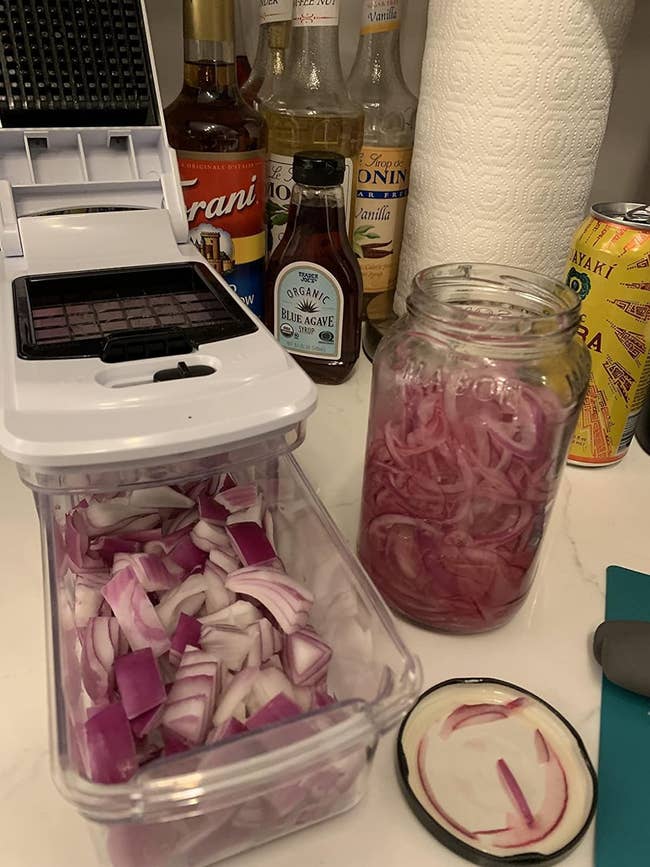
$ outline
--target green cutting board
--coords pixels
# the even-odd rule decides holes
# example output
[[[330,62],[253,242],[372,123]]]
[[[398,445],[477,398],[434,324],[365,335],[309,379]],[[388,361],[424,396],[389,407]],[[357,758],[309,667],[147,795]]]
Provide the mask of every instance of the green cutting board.
[[[626,691],[603,678],[601,716],[599,764],[599,795],[596,830],[596,867],[650,867],[650,700]],[[650,576],[611,565],[607,571],[606,620],[650,620]],[[639,660],[639,665],[650,666],[650,659]]]

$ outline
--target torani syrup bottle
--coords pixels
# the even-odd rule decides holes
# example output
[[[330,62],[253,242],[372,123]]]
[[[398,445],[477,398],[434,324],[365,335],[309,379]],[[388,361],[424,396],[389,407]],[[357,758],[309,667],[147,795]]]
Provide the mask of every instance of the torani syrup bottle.
[[[360,271],[348,238],[342,185],[345,175],[345,157],[329,152],[303,152],[295,155],[292,165],[294,183],[286,230],[268,265],[266,285],[266,323],[281,344],[317,383],[340,384],[351,374],[360,353],[362,280]]]
[[[191,241],[256,314],[263,315],[264,276],[266,241],[264,213],[266,128],[262,117],[244,102],[237,87],[234,39],[234,17],[233,0],[184,0],[184,26],[185,48],[184,81],[181,93],[165,112],[170,144],[176,149],[190,228]]]

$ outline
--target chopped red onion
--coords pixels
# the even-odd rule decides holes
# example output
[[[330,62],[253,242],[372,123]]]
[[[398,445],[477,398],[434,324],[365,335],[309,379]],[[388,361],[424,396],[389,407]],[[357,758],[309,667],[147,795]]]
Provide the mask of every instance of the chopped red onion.
[[[203,664],[211,664],[219,662],[218,658],[211,653],[204,650],[191,647],[187,647],[183,655],[179,669],[183,669],[192,666]]]
[[[287,576],[271,542],[273,524],[256,485],[237,485],[229,475],[176,488],[164,486],[80,502],[66,517],[61,533],[63,588],[78,626],[72,637],[82,645],[69,664],[78,667],[81,682],[75,687],[78,701],[91,702],[88,734],[94,753],[79,763],[90,768],[91,779],[126,780],[141,766],[163,754],[169,756],[247,732],[247,723],[256,728],[286,719],[332,699],[327,696],[325,650],[319,679],[311,663],[317,636],[307,630],[309,650],[302,637],[313,600],[307,588]],[[290,652],[296,683],[287,678],[279,654],[283,649],[283,634],[297,633]]]
[[[203,626],[210,626],[229,625],[244,628],[261,619],[262,615],[259,609],[249,602],[242,600],[238,600],[217,612],[199,618],[200,622]]]
[[[235,594],[227,590],[225,586],[225,581],[227,577],[227,573],[222,569],[211,562],[207,562],[204,568],[204,574],[206,581],[206,593],[205,606],[207,615],[211,615],[220,611],[232,604],[236,599]]]
[[[263,519],[264,508],[264,504],[262,496],[258,495],[254,504],[248,508],[240,511],[235,512],[228,516],[225,526],[231,526],[236,524],[245,522],[254,523],[261,527]]]
[[[169,694],[169,701],[171,702],[196,696],[204,696],[208,705],[208,708],[212,708],[213,702],[213,697],[215,693],[214,679],[204,674],[190,675],[188,676],[180,676],[174,683]]]
[[[156,657],[168,651],[170,643],[159,617],[141,585],[130,570],[124,570],[112,578],[101,591],[116,617],[133,650],[138,650],[150,647]]]
[[[154,554],[144,553],[129,554],[125,553],[117,553],[113,559],[112,572],[113,576],[125,569],[131,569],[136,578],[147,592],[165,591],[174,587],[180,583],[180,579],[170,573],[160,557]]]
[[[277,555],[260,526],[256,523],[246,522],[227,524],[226,530],[233,548],[242,563],[246,566],[256,566],[267,563],[275,559]]]
[[[209,558],[211,562],[227,574],[234,572],[240,568],[241,563],[236,557],[229,543],[227,549],[215,548],[210,551]]]
[[[312,630],[306,628],[286,636],[283,657],[287,673],[293,684],[297,686],[312,686],[321,681],[326,673],[332,654],[331,648]]]
[[[215,497],[216,502],[222,505],[231,513],[245,510],[256,505],[257,501],[258,493],[257,485],[251,484],[235,486],[219,492]]]
[[[164,756],[168,757],[180,754],[191,749],[192,745],[182,737],[178,736],[171,731],[163,729]]]
[[[157,511],[163,509],[185,509],[193,507],[195,505],[193,500],[168,486],[155,487],[134,489],[127,497],[130,506],[139,508],[144,511]]]
[[[74,613],[76,626],[80,629],[84,628],[91,619],[98,616],[103,602],[103,596],[101,587],[96,587],[90,586],[78,580],[75,586],[75,609]]]
[[[271,511],[267,509],[263,517],[263,528],[267,538],[271,546],[276,550],[274,523]]]
[[[254,681],[249,695],[245,702],[249,713],[254,713],[267,704],[276,696],[281,693],[294,698],[294,688],[284,672],[272,666],[260,670]]]
[[[265,705],[247,719],[246,728],[250,731],[258,729],[264,726],[284,721],[300,715],[302,711],[300,707],[284,693],[279,693]]]
[[[250,650],[252,640],[245,630],[235,626],[226,625],[202,626],[200,643],[203,649],[213,654],[223,661],[227,668],[233,671],[238,671],[242,668]]]
[[[199,612],[205,601],[206,589],[205,577],[200,573],[189,577],[182,584],[165,594],[155,609],[161,622],[170,634],[174,632],[182,612],[192,617]]]
[[[191,530],[191,526],[177,531],[163,535],[159,533],[158,537],[145,542],[143,548],[144,552],[158,555],[164,557],[170,554],[178,544],[182,540],[188,536]]]
[[[305,626],[313,603],[313,597],[306,587],[278,570],[256,567],[249,567],[230,574],[225,586],[233,592],[244,594],[256,600],[266,608],[284,632],[289,634]]]
[[[213,718],[214,725],[217,727],[232,717],[236,716],[235,712],[238,705],[244,703],[247,699],[260,672],[258,668],[254,667],[250,667],[242,670],[232,679],[224,691]]]
[[[92,782],[108,784],[127,782],[137,770],[138,765],[134,740],[130,725],[122,704],[118,702],[100,709],[84,724],[90,775]]]
[[[242,723],[237,719],[233,717],[213,729],[208,735],[206,741],[206,745],[214,744],[232,737],[235,737],[248,731],[247,726]]]
[[[117,686],[126,715],[131,720],[157,707],[166,700],[166,691],[152,649],[148,647],[119,657],[115,661],[115,674]]]
[[[188,533],[198,519],[198,509],[194,507],[179,512],[173,517],[165,521],[164,526],[164,532],[165,536],[173,535],[178,532],[184,531]]]
[[[81,664],[81,674],[83,685],[91,700],[97,704],[108,702],[110,690],[113,683],[113,667],[118,648],[119,636],[119,625],[116,619],[112,617],[93,617],[87,622],[82,641]]]
[[[170,656],[170,660],[173,664],[178,665],[185,650],[187,645],[190,645],[198,648],[200,643],[201,629],[201,625],[200,621],[184,613],[181,613],[173,636],[171,640]]]
[[[227,509],[222,504],[217,502],[213,497],[204,494],[199,497],[198,501],[199,515],[202,520],[224,527],[229,514]]]
[[[297,686],[292,684],[292,694],[296,704],[298,705],[303,712],[306,712],[313,709],[314,697],[313,688],[308,686]]]
[[[225,473],[220,477],[217,489],[216,489],[219,493],[227,491],[237,486],[237,482],[233,476],[229,473]]]
[[[229,541],[228,537],[224,529],[216,525],[200,519],[194,526],[191,531],[191,539],[195,546],[205,552],[209,552],[213,549],[228,545]]]
[[[189,534],[184,534],[174,547],[169,552],[167,559],[178,565],[183,571],[183,577],[192,572],[198,568],[203,568],[207,558],[206,553],[196,546],[191,539]]]
[[[90,552],[99,556],[107,564],[111,564],[116,553],[137,553],[143,550],[143,543],[137,541],[131,538],[116,536],[100,536],[94,540],[90,547]]]
[[[85,511],[76,513],[83,517],[85,531],[89,537],[112,535],[124,535],[139,531],[150,530],[160,526],[160,517],[156,514],[143,514],[143,510],[130,506],[125,499],[116,498],[111,501],[95,501],[90,504]]]
[[[318,709],[329,705],[336,702],[336,699],[331,695],[326,692],[318,690],[314,690],[312,705],[314,709]]]
[[[163,730],[184,741],[191,745],[196,746],[204,741],[209,723],[208,700],[205,695],[197,695],[187,698],[167,702],[164,709],[161,722]]]
[[[134,736],[140,739],[144,738],[158,727],[161,721],[164,708],[162,704],[157,707],[152,708],[141,715],[131,720],[131,726]]]
[[[278,648],[282,647],[282,636],[272,625],[267,619],[263,618],[257,622],[256,626],[260,636],[260,650],[262,662],[266,662],[276,652]]]

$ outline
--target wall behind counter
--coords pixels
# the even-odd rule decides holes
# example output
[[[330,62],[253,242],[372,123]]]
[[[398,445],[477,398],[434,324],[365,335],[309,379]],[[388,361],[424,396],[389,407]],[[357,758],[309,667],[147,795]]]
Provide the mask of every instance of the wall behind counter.
[[[650,112],[644,100],[645,88],[650,80],[650,52],[647,47],[650,30],[650,0],[637,0],[636,11],[625,50],[612,106],[608,128],[601,152],[591,201],[619,200],[650,201]],[[146,0],[163,100],[166,105],[174,98],[179,89],[182,76],[182,0]],[[407,0],[402,37],[402,51],[405,73],[410,86],[415,92],[419,85],[421,60],[426,28],[428,0]],[[362,0],[342,0],[341,46],[343,63],[346,71],[350,68],[356,49]],[[246,21],[256,22],[257,0],[239,0]],[[254,56],[257,35],[254,23],[246,31],[246,45],[250,58]]]

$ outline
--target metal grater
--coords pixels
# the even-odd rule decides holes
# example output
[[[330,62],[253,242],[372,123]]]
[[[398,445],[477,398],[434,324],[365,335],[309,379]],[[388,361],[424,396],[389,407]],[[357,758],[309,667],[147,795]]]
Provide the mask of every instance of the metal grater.
[[[315,387],[191,243],[176,161],[165,134],[142,0],[0,0],[2,91],[0,98],[0,303],[3,361],[0,367],[0,448],[23,467],[66,467],[153,461],[291,433],[315,407]]]

